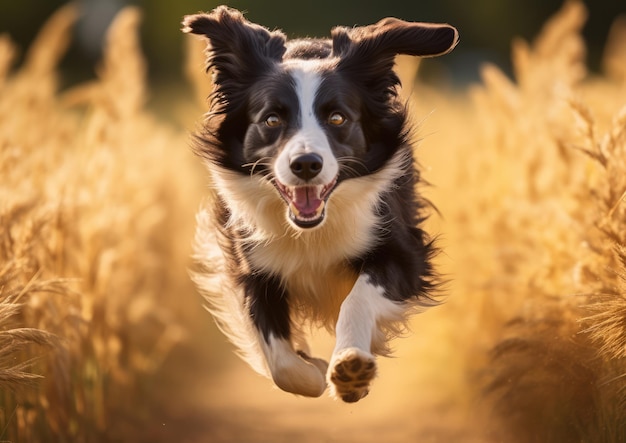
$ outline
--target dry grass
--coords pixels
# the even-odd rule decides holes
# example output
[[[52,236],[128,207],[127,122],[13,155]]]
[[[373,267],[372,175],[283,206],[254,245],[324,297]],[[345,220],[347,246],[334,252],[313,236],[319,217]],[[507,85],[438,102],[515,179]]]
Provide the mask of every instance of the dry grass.
[[[439,266],[450,278],[448,303],[415,319],[416,338],[397,342],[402,359],[382,361],[381,377],[369,398],[353,410],[325,399],[307,400],[262,390],[266,383],[235,363],[194,367],[184,350],[225,359],[226,346],[213,335],[200,342],[183,340],[198,334],[209,315],[203,315],[186,273],[195,212],[205,179],[187,149],[187,133],[169,129],[146,110],[146,67],[137,42],[138,10],[125,8],[109,31],[105,55],[96,80],[61,93],[57,90],[56,67],[65,49],[76,11],[68,5],[48,21],[18,71],[10,71],[15,50],[8,36],[0,37],[0,390],[0,441],[207,441],[256,440],[269,435],[274,441],[404,441],[408,438],[422,441],[617,442],[626,440],[626,54],[626,21],[616,20],[605,54],[605,74],[595,77],[587,74],[580,31],[587,15],[581,3],[569,0],[532,43],[513,41],[514,79],[509,79],[495,66],[485,66],[482,83],[460,94],[435,92],[418,83],[411,98],[412,111],[421,123],[419,157],[433,186],[425,191],[444,216],[430,221],[445,250]],[[201,49],[191,45],[189,66],[198,96],[206,95],[208,82],[202,71]],[[400,71],[407,84],[415,75],[416,65],[403,59]],[[177,422],[181,425],[168,438],[153,429]],[[168,357],[184,357],[173,367]]]
[[[184,134],[168,130],[144,111],[145,64],[138,46],[138,10],[124,9],[109,31],[106,52],[96,81],[59,94],[56,83],[56,66],[67,44],[76,12],[72,4],[58,11],[41,31],[19,70],[7,78],[13,47],[6,36],[0,42],[0,90],[0,274],[0,342],[1,388],[8,389],[0,406],[0,441],[93,441],[113,438],[125,429],[125,415],[133,427],[146,411],[146,403],[134,401],[143,397],[148,401],[152,377],[185,334],[179,317],[183,310],[171,294],[188,290],[185,268],[189,242],[171,235],[181,224],[181,218],[193,219],[193,180],[171,180],[178,170],[191,168]],[[10,391],[43,376],[37,389],[22,389],[17,396]],[[28,344],[47,346],[47,352],[31,348]]]
[[[622,441],[626,436],[626,365],[625,278],[624,246],[626,242],[626,99],[624,40],[618,36],[625,31],[617,25],[606,55],[611,76],[587,79],[584,61],[585,46],[579,33],[587,15],[582,3],[571,1],[547,23],[532,45],[518,40],[511,47],[515,80],[509,80],[496,66],[484,67],[483,84],[470,90],[470,103],[456,103],[463,111],[453,110],[445,98],[436,102],[453,133],[465,136],[438,141],[450,151],[447,156],[463,167],[452,166],[452,177],[438,176],[430,180],[445,187],[433,197],[446,218],[445,227],[455,278],[450,303],[459,309],[453,317],[461,331],[455,345],[466,350],[461,376],[470,376],[470,386],[482,386],[471,394],[480,399],[485,429],[482,434],[497,441]]]

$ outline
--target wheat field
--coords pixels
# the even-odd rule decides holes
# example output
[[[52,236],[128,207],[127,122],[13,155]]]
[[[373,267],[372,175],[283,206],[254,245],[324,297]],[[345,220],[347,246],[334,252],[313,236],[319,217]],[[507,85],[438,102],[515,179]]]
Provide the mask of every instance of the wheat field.
[[[206,193],[207,176],[189,150],[189,132],[200,119],[210,84],[202,69],[202,49],[189,38],[187,72],[197,101],[172,104],[189,130],[161,120],[148,105],[147,69],[139,43],[140,10],[130,7],[121,11],[108,31],[104,55],[94,80],[60,91],[58,65],[68,46],[77,11],[71,3],[54,14],[40,31],[20,67],[13,67],[17,49],[9,36],[0,36],[0,442],[321,442],[626,442],[626,18],[616,18],[608,39],[601,75],[588,73],[581,30],[587,15],[582,2],[569,0],[531,42],[517,40],[511,43],[512,79],[495,66],[484,66],[481,83],[459,91],[433,88],[414,80],[418,66],[414,60],[398,59],[398,68],[413,118],[419,123],[417,155],[430,185],[421,189],[440,211],[428,220],[428,230],[439,237],[438,268],[447,280],[445,303],[414,318],[412,334],[393,343],[396,358],[380,360],[380,373],[368,398],[349,406],[326,398],[306,399],[283,393],[245,367],[216,329],[189,279],[195,213]],[[316,353],[329,354],[333,341],[321,333],[315,337]]]

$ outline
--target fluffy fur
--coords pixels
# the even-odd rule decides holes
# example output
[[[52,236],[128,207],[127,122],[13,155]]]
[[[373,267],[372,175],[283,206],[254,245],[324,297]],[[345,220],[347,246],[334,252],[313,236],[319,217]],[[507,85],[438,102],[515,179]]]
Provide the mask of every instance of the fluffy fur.
[[[389,339],[403,330],[408,314],[432,304],[433,274],[430,261],[434,249],[427,235],[419,227],[424,217],[424,204],[415,192],[419,179],[408,134],[410,130],[404,106],[399,102],[396,89],[400,82],[393,71],[395,55],[435,56],[450,52],[458,42],[457,30],[448,25],[413,23],[387,18],[371,26],[333,29],[330,40],[306,39],[287,41],[285,35],[246,21],[238,11],[222,6],[210,13],[186,16],[182,30],[208,38],[207,68],[213,71],[214,90],[204,128],[196,137],[196,152],[203,158],[211,174],[214,197],[199,214],[195,256],[205,269],[194,276],[220,326],[255,370],[269,376],[282,390],[306,396],[320,396],[329,385],[332,396],[351,403],[365,396],[376,373],[375,355],[387,355]],[[301,327],[305,324],[322,325],[336,333],[336,345],[329,362],[311,356]]]

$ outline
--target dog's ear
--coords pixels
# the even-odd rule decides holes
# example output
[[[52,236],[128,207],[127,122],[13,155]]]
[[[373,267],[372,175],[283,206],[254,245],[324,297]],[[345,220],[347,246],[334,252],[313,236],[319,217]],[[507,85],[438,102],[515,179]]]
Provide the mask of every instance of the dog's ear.
[[[344,58],[351,57],[377,58],[382,56],[392,57],[399,54],[427,57],[439,56],[450,52],[458,44],[458,33],[455,28],[447,24],[408,22],[394,18],[386,18],[373,25],[351,28],[337,27],[332,30],[333,46],[333,55]]]
[[[337,27],[332,30],[333,50],[333,55],[340,58],[338,68],[356,72],[364,68],[372,74],[380,75],[387,71],[392,69],[396,55],[403,54],[424,57],[432,57],[442,55],[451,51],[458,44],[458,33],[455,28],[447,24],[435,24],[403,21],[395,18],[386,18],[373,25],[351,28]]]
[[[186,16],[183,21],[183,32],[201,35],[207,38],[209,44],[207,48],[207,70],[214,67],[216,71],[215,81],[219,84],[222,80],[235,79],[242,81],[254,79],[274,62],[281,60],[285,51],[286,36],[280,31],[271,31],[261,26],[247,21],[239,11],[224,6],[220,6],[208,14],[198,14]]]

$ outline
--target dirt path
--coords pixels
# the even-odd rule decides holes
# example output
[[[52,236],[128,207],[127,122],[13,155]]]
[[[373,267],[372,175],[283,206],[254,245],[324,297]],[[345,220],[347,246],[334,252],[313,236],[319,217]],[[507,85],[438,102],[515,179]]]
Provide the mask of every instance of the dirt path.
[[[210,339],[200,343],[194,343],[171,363],[173,386],[163,391],[168,393],[157,401],[165,407],[162,421],[156,413],[141,440],[186,443],[217,442],[481,442],[467,427],[467,406],[454,396],[454,388],[445,384],[450,380],[449,369],[442,362],[454,363],[449,357],[450,348],[431,346],[438,332],[432,328],[445,314],[445,308],[438,308],[427,315],[422,329],[432,334],[413,334],[410,338],[396,340],[396,358],[379,358],[379,374],[368,397],[355,404],[347,404],[330,399],[327,394],[317,399],[304,398],[285,393],[274,387],[271,381],[256,374],[233,354],[232,349],[213,327],[201,327]],[[321,356],[329,352],[333,343],[327,338],[316,339],[313,347]]]

